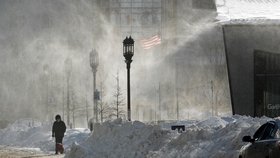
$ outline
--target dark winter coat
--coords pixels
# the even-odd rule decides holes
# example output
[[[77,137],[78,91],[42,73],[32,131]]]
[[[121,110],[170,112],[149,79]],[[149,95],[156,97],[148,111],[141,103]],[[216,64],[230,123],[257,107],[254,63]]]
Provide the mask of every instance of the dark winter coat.
[[[66,130],[66,126],[64,122],[62,121],[56,121],[53,123],[52,132],[53,136],[58,137],[64,137],[64,134]]]

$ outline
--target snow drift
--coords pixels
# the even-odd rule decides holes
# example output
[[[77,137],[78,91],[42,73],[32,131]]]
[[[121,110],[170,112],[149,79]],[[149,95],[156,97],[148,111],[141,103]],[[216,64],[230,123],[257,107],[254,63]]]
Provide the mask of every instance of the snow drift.
[[[256,19],[275,19],[279,20],[280,18],[280,1],[278,0],[216,0],[216,4],[218,16],[217,17],[218,20],[225,21],[237,19],[245,19],[249,20]]]
[[[161,148],[166,144],[169,137],[168,131],[162,129],[158,126],[154,126],[145,124],[138,121],[130,122],[123,122],[120,118],[112,122],[106,122],[102,125],[98,124],[95,125],[95,130],[89,139],[80,145],[74,145],[69,152],[66,157],[96,157],[100,158],[105,157],[115,158],[124,157],[128,157],[141,158],[146,155],[151,151],[157,151]]]
[[[12,124],[8,125],[8,127],[0,130],[0,145],[16,146],[19,147],[38,148],[43,151],[47,152],[52,151],[54,151],[55,145],[54,141],[51,136],[51,132],[52,126],[51,124],[42,124],[41,122],[32,120],[33,119],[20,119],[22,120],[18,120]],[[66,150],[74,143],[78,144],[84,141],[89,137],[90,133],[91,132],[87,129],[67,129],[63,142],[66,149]]]
[[[241,140],[244,135],[253,135],[257,128],[270,119],[265,117],[259,118],[255,118],[236,115],[231,117],[213,117],[200,121],[196,120],[174,121],[162,121],[157,125],[139,122],[140,121],[129,122],[118,119],[113,121],[109,121],[102,124],[95,124],[94,132],[90,135],[89,129],[73,129],[67,130],[64,140],[64,145],[67,150],[66,157],[71,158],[103,158],[108,157],[113,158],[117,158],[121,157],[126,158],[140,158],[144,157],[153,158],[159,158],[163,157],[172,158],[184,157],[193,158],[222,158],[226,157],[229,158],[238,157],[238,153],[241,146],[245,144]],[[7,128],[0,130],[0,145],[5,145],[22,147],[27,148],[34,148],[46,152],[54,152],[54,142],[51,137],[51,125],[42,123],[35,121],[26,119],[17,121],[13,124],[10,124]],[[186,130],[182,133],[170,130],[170,126],[175,124],[186,126]]]
[[[226,117],[214,117],[201,121],[186,121],[174,122],[174,124],[186,124],[186,132],[180,133],[170,130],[167,125],[156,125],[145,124],[137,121],[129,122],[118,120],[103,123],[102,125],[98,124],[95,125],[95,130],[91,136],[84,142],[79,145],[77,144],[73,145],[70,150],[65,156],[69,158],[101,158],[105,157],[116,158],[121,157],[128,158],[132,157],[137,158],[147,157],[154,158],[168,157],[175,158],[181,157],[198,158],[213,157],[211,158],[238,157],[238,153],[241,146],[245,144],[241,140],[244,135],[252,135],[259,126],[271,119],[266,117],[260,118],[254,118],[236,115],[238,116]]]

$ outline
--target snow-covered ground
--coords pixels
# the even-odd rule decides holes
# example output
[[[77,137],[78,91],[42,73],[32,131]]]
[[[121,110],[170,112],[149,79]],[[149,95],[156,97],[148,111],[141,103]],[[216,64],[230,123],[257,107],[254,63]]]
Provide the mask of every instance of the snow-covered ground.
[[[109,121],[102,124],[95,124],[95,130],[91,135],[88,129],[73,129],[67,130],[63,145],[67,148],[66,157],[71,158],[101,158],[105,157],[116,158],[122,157],[127,158],[141,158],[145,157],[152,158],[160,158],[164,157],[169,158],[187,157],[190,158],[231,158],[238,157],[238,153],[241,146],[245,144],[241,140],[244,135],[252,135],[260,125],[271,119],[266,117],[260,118],[255,118],[244,116],[235,115],[230,117],[212,117],[208,119],[202,120],[168,121],[162,121],[157,125],[154,123],[144,123],[137,121],[129,122],[119,119],[113,121]],[[54,153],[54,142],[51,137],[51,126],[42,124],[38,122],[24,119],[26,120],[19,120],[4,129],[0,130],[0,154],[12,153],[16,155],[25,154],[23,153],[34,155],[50,153]],[[179,133],[170,129],[173,124],[186,125],[186,131]]]
[[[66,153],[66,157],[71,158],[101,158],[105,157],[116,158],[122,157],[127,158],[131,157],[136,158],[150,157],[151,158],[159,158],[163,157],[170,158],[186,157],[191,158],[231,158],[238,157],[238,153],[241,146],[245,144],[241,140],[244,135],[252,135],[259,126],[271,119],[266,117],[260,118],[255,118],[237,115],[230,117],[214,117],[201,121],[188,121],[174,122],[174,124],[183,124],[187,127],[185,132],[179,133],[175,131],[171,131],[169,127],[172,123],[168,122],[168,123],[161,122],[161,125],[154,125],[146,124],[136,121],[132,122],[128,122],[120,120],[116,120],[111,122],[106,122],[101,125],[95,125],[95,131],[86,141],[80,144],[73,145],[70,151]]]
[[[216,3],[218,15],[217,19],[221,21],[226,21],[240,19],[248,19],[246,20],[255,19],[270,19],[275,20],[275,19],[279,20],[280,18],[280,0],[216,0]]]
[[[37,149],[38,150],[31,148],[33,149],[25,148],[18,148],[6,146],[0,146],[0,158],[20,158],[24,156],[31,156],[38,155],[42,155],[42,152]]]
[[[24,119],[16,121],[12,124],[8,125],[8,127],[0,130],[0,145],[5,146],[30,148],[34,150],[39,150],[45,152],[49,152],[53,153],[54,151],[55,145],[54,140],[51,136],[51,131],[52,125],[50,124],[42,124],[41,122],[35,121],[31,119]],[[70,146],[74,143],[78,144],[82,142],[89,137],[90,133],[89,129],[84,129],[80,128],[82,129],[67,129],[64,139],[64,147],[68,150]]]

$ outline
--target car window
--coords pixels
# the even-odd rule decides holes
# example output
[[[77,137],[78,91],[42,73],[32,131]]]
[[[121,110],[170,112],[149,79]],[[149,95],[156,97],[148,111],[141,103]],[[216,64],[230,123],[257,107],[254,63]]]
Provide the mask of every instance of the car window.
[[[267,123],[264,124],[257,130],[253,136],[254,141],[255,140],[259,140],[263,132],[267,125]]]
[[[275,124],[269,123],[268,124],[265,129],[264,132],[264,133],[260,140],[271,139],[273,139],[275,135],[276,131],[275,128]]]
[[[278,132],[278,126],[274,123],[276,122],[271,121],[269,122],[268,122],[261,126],[256,132],[253,137],[256,141],[259,140],[271,139],[275,138],[276,134],[277,130]]]

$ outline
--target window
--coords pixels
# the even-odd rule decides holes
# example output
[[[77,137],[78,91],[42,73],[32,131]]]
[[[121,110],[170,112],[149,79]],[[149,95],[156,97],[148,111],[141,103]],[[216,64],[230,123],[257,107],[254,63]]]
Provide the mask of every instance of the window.
[[[270,121],[266,123],[259,128],[254,135],[253,138],[254,139],[257,141],[259,140],[274,139],[276,136],[276,132],[278,131],[278,127],[275,123],[274,121]]]

